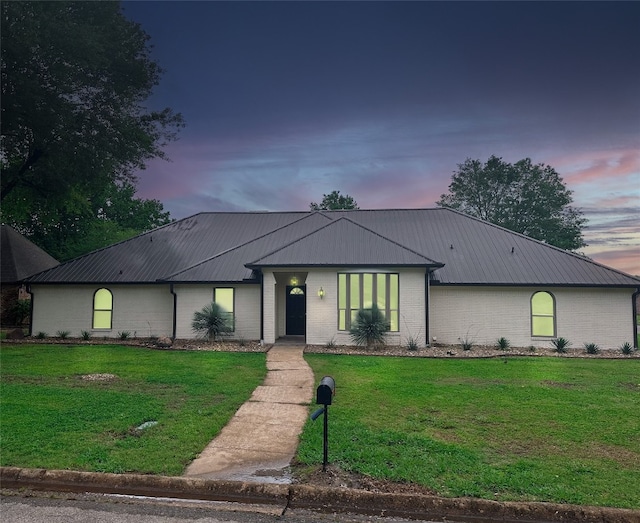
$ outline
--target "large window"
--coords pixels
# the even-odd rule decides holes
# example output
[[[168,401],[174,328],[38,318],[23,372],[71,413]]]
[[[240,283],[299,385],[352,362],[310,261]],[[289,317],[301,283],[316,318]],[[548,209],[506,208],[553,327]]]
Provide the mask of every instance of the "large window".
[[[552,294],[545,292],[535,292],[531,298],[531,316],[532,336],[551,337],[555,337],[556,333],[555,310],[555,300]]]
[[[93,306],[93,314],[92,329],[112,329],[113,300],[111,291],[105,288],[101,288],[94,293]]]
[[[214,288],[214,302],[218,304],[223,309],[228,321],[228,325],[230,326],[232,331],[235,331],[234,304],[234,288]]]
[[[338,330],[350,330],[351,324],[355,319],[359,309],[371,309],[374,302],[390,324],[390,330],[395,332],[399,331],[399,275],[394,273],[338,273]]]

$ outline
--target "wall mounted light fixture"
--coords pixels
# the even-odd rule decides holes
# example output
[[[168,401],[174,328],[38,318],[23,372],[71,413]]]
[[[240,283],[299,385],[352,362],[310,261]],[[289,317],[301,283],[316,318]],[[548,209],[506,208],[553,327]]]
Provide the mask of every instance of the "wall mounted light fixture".
[[[318,291],[318,296],[321,298],[319,299],[323,299],[325,292],[321,286]]]

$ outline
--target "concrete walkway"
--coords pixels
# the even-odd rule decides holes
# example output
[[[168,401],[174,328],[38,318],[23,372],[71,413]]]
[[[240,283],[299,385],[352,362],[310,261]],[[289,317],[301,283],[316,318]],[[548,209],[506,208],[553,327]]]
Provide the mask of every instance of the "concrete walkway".
[[[313,396],[314,377],[311,369],[303,358],[303,345],[276,344],[267,353],[267,375],[263,384],[255,389],[250,399],[242,405],[231,420],[220,433],[187,468],[184,475],[197,478],[276,483],[290,483],[291,479],[288,473],[288,467],[296,451],[303,426],[308,416],[308,408]]]

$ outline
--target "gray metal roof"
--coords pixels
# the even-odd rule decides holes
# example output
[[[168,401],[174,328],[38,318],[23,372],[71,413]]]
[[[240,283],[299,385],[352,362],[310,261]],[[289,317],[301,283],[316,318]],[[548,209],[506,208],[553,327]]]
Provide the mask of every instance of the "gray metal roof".
[[[452,210],[439,209],[366,210],[303,212],[201,213],[76,259],[30,278],[33,283],[150,283],[160,281],[183,282],[240,282],[252,278],[252,270],[262,267],[343,266],[421,266],[433,268],[432,282],[444,284],[487,285],[555,285],[640,287],[639,279],[573,254]]]
[[[22,235],[10,226],[2,224],[1,228],[0,251],[0,281],[3,285],[17,283],[30,276],[52,267],[57,266],[59,262],[43,250]]]

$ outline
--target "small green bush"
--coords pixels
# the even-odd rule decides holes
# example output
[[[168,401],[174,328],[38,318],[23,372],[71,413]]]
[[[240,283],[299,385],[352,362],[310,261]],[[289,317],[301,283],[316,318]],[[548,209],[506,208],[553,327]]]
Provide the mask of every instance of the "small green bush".
[[[536,347],[534,345],[530,345],[528,348],[529,352],[536,352]]]
[[[566,353],[568,348],[570,347],[570,341],[562,337],[560,337],[551,341],[552,344],[554,348],[553,351],[559,353]]]
[[[47,333],[42,331],[39,331],[36,335],[35,337],[38,339],[45,339],[47,337]]]
[[[510,343],[508,339],[504,337],[500,337],[496,342],[496,348],[504,351],[509,350],[510,346]]]
[[[417,339],[412,336],[411,336],[407,339],[406,346],[407,350],[412,351],[417,351],[419,348],[419,344],[417,340]]]
[[[91,338],[91,334],[89,331],[83,330],[81,332],[81,339],[85,341],[89,340]]]
[[[471,338],[466,337],[463,339],[461,339],[460,344],[462,348],[465,351],[471,351],[475,343]]]
[[[28,318],[31,312],[31,301],[26,299],[21,299],[14,302],[10,310],[14,323],[19,326],[23,325],[25,319]]]
[[[128,331],[120,331],[119,333],[118,331],[118,336],[121,340],[125,340],[129,338],[130,336],[130,332]]]
[[[219,337],[225,334],[231,333],[233,328],[230,319],[230,315],[218,304],[214,302],[208,305],[201,310],[194,313],[192,324],[192,330],[209,341],[214,341]]]
[[[385,337],[390,328],[390,324],[379,309],[375,303],[370,309],[361,309],[357,312],[356,319],[350,331],[352,340],[358,345],[365,345],[366,347],[377,346],[383,346],[385,343]]]
[[[628,355],[629,355],[633,354],[634,350],[635,350],[633,346],[628,342],[626,342],[620,346],[620,350],[623,354]]]
[[[585,350],[587,354],[597,354],[601,351],[598,345],[594,343],[585,343]]]
[[[325,343],[325,348],[329,349],[333,349],[337,346],[336,345],[334,338],[331,339]]]
[[[59,330],[56,334],[59,338],[64,339],[68,338],[70,334],[70,331],[63,330]]]

